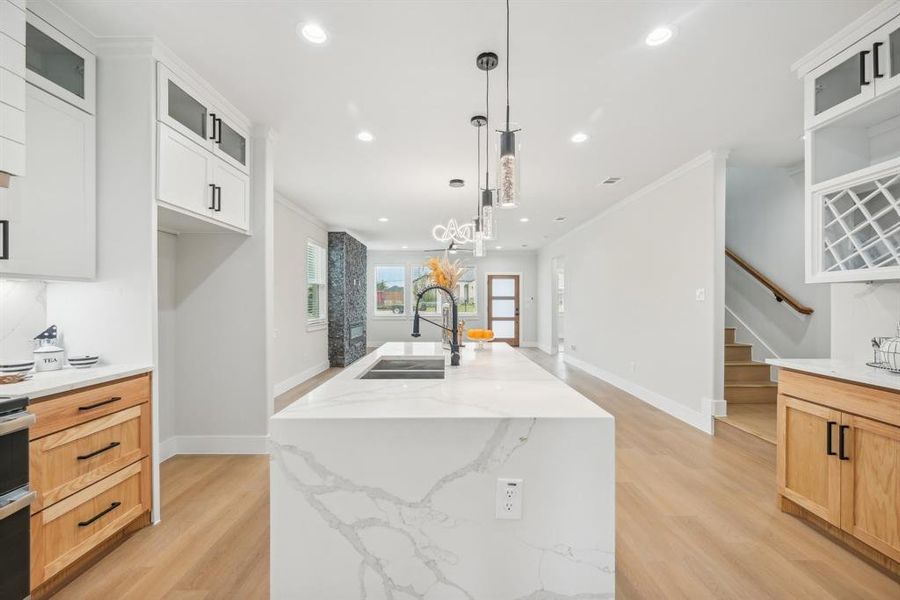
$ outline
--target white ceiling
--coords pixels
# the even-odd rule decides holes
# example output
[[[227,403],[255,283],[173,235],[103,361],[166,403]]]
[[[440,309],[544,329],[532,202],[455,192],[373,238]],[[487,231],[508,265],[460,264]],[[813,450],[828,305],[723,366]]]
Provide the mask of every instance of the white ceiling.
[[[480,50],[495,50],[501,57],[500,68],[492,73],[491,127],[498,126],[503,106],[504,8],[503,1],[220,1],[62,0],[56,3],[97,36],[156,35],[256,122],[272,125],[279,133],[275,176],[277,190],[333,227],[354,230],[376,249],[435,247],[429,236],[432,225],[449,217],[470,218],[475,206],[475,131],[468,122],[471,115],[484,110],[484,76],[473,63]],[[874,4],[874,0],[793,1],[615,2],[512,0],[511,117],[522,125],[522,208],[502,214],[499,243],[506,249],[536,248],[709,148],[731,149],[734,162],[789,166],[802,158],[801,85],[788,66]],[[294,33],[297,22],[318,21],[331,35],[324,47],[311,46]],[[665,46],[645,47],[644,35],[661,23],[677,24],[678,35]],[[578,130],[591,135],[589,142],[574,146],[568,138]],[[452,176],[466,178],[466,188],[452,190],[446,183]],[[376,141],[366,144],[355,139],[360,129],[372,131]],[[619,185],[599,187],[606,176],[625,177]],[[562,225],[551,221],[556,216],[568,217]]]

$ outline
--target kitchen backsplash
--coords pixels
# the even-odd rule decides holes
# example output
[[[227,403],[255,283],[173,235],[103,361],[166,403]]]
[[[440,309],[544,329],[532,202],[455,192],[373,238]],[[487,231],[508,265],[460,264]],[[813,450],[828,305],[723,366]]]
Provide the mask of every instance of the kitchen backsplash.
[[[900,282],[880,282],[871,284],[861,283],[840,283],[831,285],[831,354],[833,358],[848,360],[860,363],[872,360],[871,337],[898,336],[897,326],[900,321]]]
[[[47,312],[47,283],[40,281],[0,279],[0,363],[31,359],[33,350],[33,337],[46,328]]]

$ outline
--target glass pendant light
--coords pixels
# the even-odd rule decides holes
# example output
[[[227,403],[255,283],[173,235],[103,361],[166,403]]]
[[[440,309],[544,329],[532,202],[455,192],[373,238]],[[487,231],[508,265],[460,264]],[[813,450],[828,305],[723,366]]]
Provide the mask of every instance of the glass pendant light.
[[[490,159],[489,149],[490,135],[486,133],[485,140],[485,184],[479,195],[477,207],[481,225],[481,230],[484,240],[495,240],[497,235],[494,194],[489,185],[490,181],[489,169]],[[476,65],[486,73],[485,116],[479,126],[483,125],[487,131],[489,120],[489,74],[497,65],[499,60],[496,54],[492,52],[483,52],[476,58]],[[480,167],[481,163],[480,152],[480,130],[479,128],[478,161],[478,179],[480,179]]]
[[[510,121],[509,88],[509,74],[510,52],[509,41],[510,21],[509,0],[506,0],[506,32],[507,44],[506,67],[506,121],[504,130],[499,130],[499,155],[497,181],[498,198],[497,203],[500,208],[515,208],[519,206],[521,159],[521,150],[517,143],[517,134],[521,129],[512,129]]]
[[[496,221],[496,217],[494,213],[494,197],[493,190],[481,190],[481,212],[480,221],[482,228],[482,232],[485,240],[495,240],[497,235]]]

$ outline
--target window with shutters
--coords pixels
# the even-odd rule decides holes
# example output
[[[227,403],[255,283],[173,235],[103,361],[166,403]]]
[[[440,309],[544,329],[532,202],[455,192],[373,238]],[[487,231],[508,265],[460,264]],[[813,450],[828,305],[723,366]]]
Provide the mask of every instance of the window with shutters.
[[[306,265],[307,291],[307,327],[313,329],[326,327],[327,319],[327,303],[326,252],[323,246],[311,240],[307,240]]]

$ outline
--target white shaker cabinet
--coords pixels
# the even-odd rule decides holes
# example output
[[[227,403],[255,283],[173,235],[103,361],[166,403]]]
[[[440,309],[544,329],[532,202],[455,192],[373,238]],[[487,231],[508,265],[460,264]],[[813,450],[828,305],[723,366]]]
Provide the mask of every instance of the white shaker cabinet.
[[[216,188],[215,218],[229,225],[242,229],[246,229],[248,225],[249,195],[249,179],[244,175],[232,167],[217,160],[212,164],[212,181]]]
[[[7,276],[21,276],[54,279],[92,279],[96,273],[95,140],[95,117],[29,84],[26,93],[27,119],[26,124],[28,172],[26,176],[13,178],[9,190],[0,190],[0,220],[6,221],[7,258],[0,260],[0,274]]]
[[[213,159],[209,152],[164,124],[158,124],[158,136],[157,197],[159,201],[178,209],[186,210],[199,215],[208,215],[213,208],[213,191],[210,185],[210,163]]]
[[[0,0],[0,180],[2,188],[7,184],[9,175],[24,176],[26,171],[25,142],[25,114],[26,14],[23,3],[14,3],[9,0]],[[7,229],[8,223],[0,223],[0,228]]]

